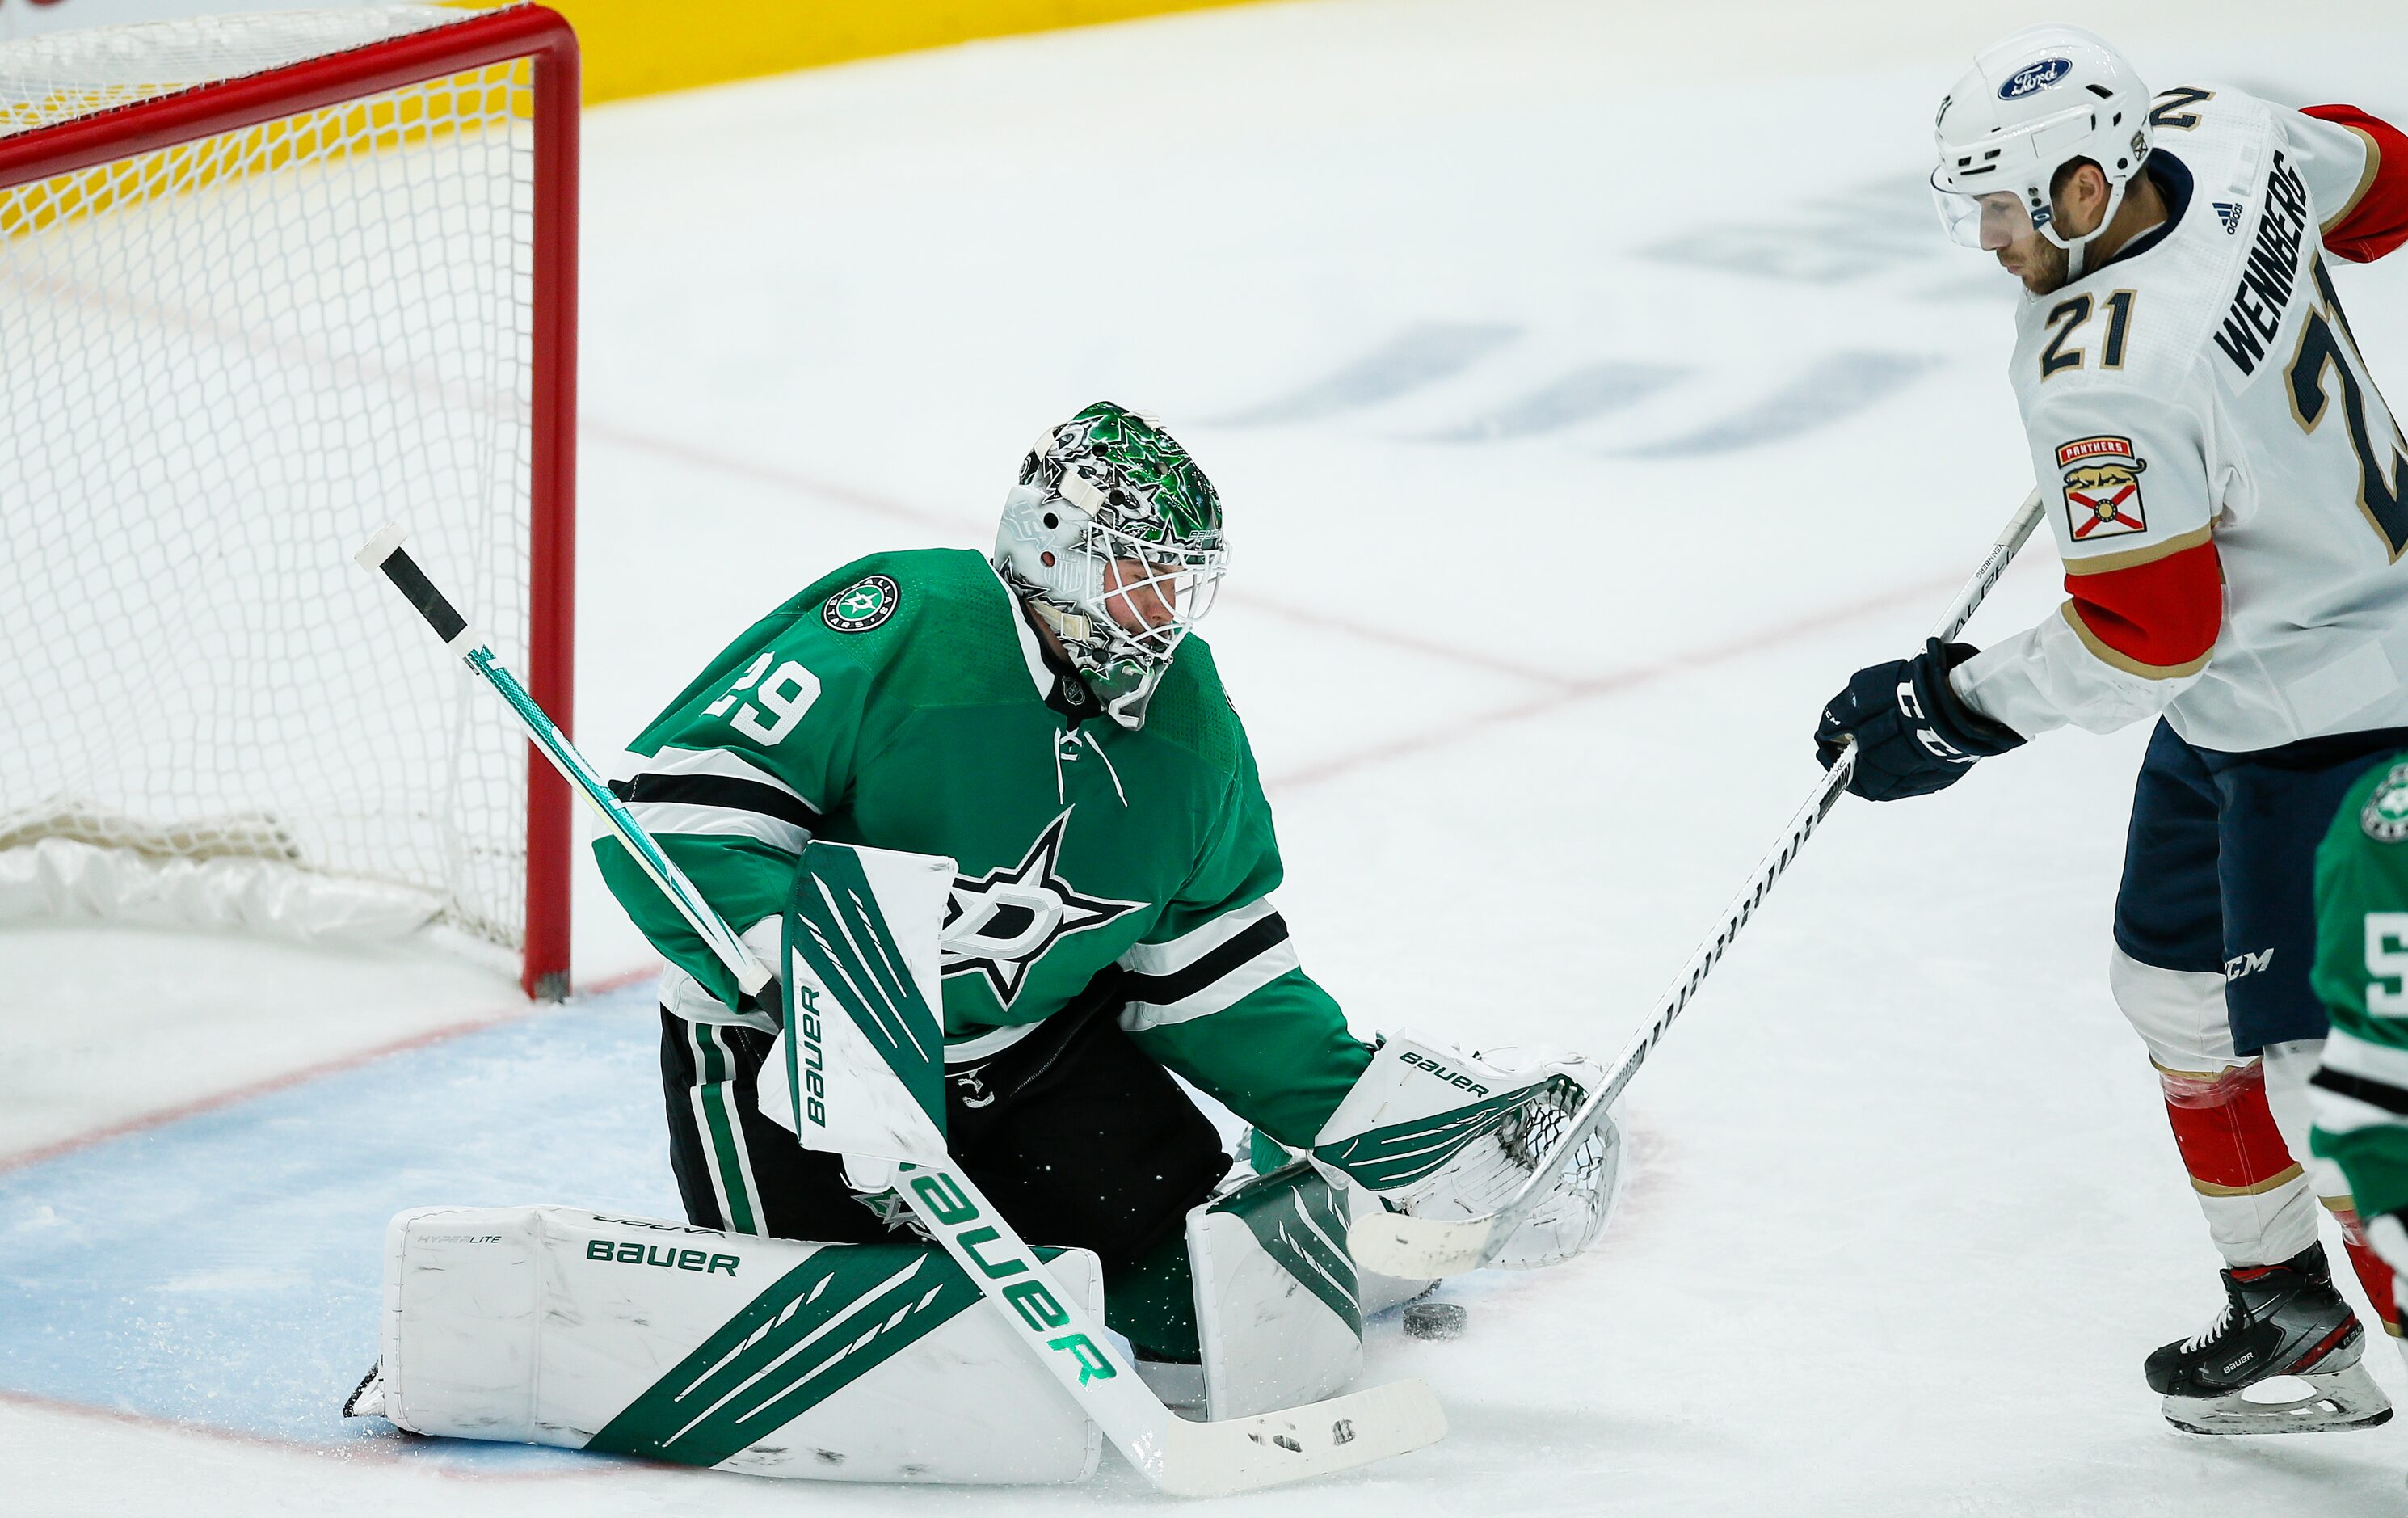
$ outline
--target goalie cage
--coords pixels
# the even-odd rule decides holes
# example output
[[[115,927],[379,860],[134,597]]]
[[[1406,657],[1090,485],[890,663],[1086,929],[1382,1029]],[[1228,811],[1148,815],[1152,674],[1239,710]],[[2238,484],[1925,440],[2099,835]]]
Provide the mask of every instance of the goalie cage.
[[[566,729],[571,690],[578,51],[569,25],[546,7],[523,5],[488,12],[405,6],[230,16],[58,33],[0,46],[0,598],[14,624],[0,683],[0,917],[105,915],[316,936],[437,930],[513,955],[531,995],[566,990],[570,830],[568,791],[466,672],[403,643],[399,610],[349,562],[351,550],[381,519],[401,519],[463,582],[500,649],[519,656],[535,697]]]

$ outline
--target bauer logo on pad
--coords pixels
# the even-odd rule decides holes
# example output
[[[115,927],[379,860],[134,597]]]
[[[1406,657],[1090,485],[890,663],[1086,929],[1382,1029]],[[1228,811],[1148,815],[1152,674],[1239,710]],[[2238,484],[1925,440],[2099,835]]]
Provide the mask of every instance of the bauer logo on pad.
[[[2116,436],[2098,436],[2072,441],[2057,449],[2057,465],[2063,472],[2063,487],[2071,539],[2078,542],[2147,531],[2139,479],[2148,465],[2135,455],[2129,439]]]

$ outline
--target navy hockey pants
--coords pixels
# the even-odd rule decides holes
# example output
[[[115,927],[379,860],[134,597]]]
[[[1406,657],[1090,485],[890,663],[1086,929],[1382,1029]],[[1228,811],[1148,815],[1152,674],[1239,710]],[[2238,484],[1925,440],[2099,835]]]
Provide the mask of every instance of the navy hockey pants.
[[[2329,1017],[2309,986],[2315,950],[2313,889],[2315,854],[2344,795],[2372,759],[2408,745],[2408,729],[2379,730],[2311,739],[2266,750],[2239,753],[2205,749],[2186,743],[2161,719],[2149,744],[2137,783],[2114,924],[2114,942],[2133,960],[2169,971],[2223,974],[2234,1049],[2246,1057],[2271,1044],[2326,1037]]]

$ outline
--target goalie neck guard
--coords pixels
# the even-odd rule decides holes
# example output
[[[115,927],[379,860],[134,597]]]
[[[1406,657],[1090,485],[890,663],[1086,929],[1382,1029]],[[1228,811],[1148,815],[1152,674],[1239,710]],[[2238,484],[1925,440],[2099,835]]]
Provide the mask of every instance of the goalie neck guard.
[[[2018,32],[1985,49],[1942,103],[1934,123],[1938,163],[1930,181],[1942,222],[1953,239],[1965,246],[1995,251],[2034,228],[2069,255],[2069,278],[2084,274],[2086,245],[2114,220],[2128,186],[2151,152],[2150,94],[2128,59],[2103,38],[2078,27],[2046,24]],[[2097,164],[2110,187],[2110,199],[2095,228],[2071,237],[2057,226],[2052,200],[2053,179],[2063,166],[2079,159]]]
[[[1142,726],[1147,704],[1181,642],[1209,610],[1227,559],[1218,493],[1183,447],[1151,416],[1111,402],[1097,402],[1040,435],[1021,466],[1019,481],[1007,495],[993,557],[996,569],[1062,646],[1115,722],[1132,730]]]

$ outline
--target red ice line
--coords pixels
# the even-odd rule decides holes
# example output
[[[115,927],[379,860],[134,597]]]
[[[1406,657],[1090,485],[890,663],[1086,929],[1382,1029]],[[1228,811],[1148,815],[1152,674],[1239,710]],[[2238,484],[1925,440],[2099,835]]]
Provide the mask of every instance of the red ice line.
[[[1398,649],[1469,665],[1544,687],[1542,692],[1499,707],[1275,776],[1273,789],[1293,790],[1602,697],[1611,696],[1674,675],[1734,661],[1763,649],[1921,598],[1955,582],[1932,578],[1833,608],[1703,650],[1586,678],[1573,678],[1271,600],[1235,596],[1231,599],[1268,613]],[[0,1176],[114,1138],[144,1131],[531,1015],[534,1007],[523,1005],[475,1018],[137,1116],[15,1154],[0,1156]],[[949,532],[964,524],[937,513],[780,467],[717,454],[692,444],[588,421],[583,431],[598,441]],[[578,988],[585,994],[618,990],[655,972],[646,965]]]
[[[1825,611],[1700,651],[1587,678],[1572,678],[1278,601],[1238,595],[1231,599],[1270,614],[1409,652],[1469,665],[1547,687],[1542,693],[1488,712],[1291,772],[1275,782],[1276,789],[1293,789],[1447,745],[1462,737],[1687,672],[1736,660],[1757,651],[1912,600],[1954,584],[1953,579],[1930,579]],[[534,1014],[533,1006],[522,1006],[429,1031],[139,1116],[0,1160],[0,1175],[132,1133],[141,1132]],[[773,466],[720,455],[679,441],[588,423],[584,431],[600,441],[951,532],[963,525],[951,517]],[[190,1423],[166,1423],[116,1410],[0,1389],[0,1403],[140,1426],[167,1429],[258,1448],[322,1455],[326,1449],[300,1441]],[[609,1465],[569,1470],[485,1474],[430,1467],[445,1478],[499,1482],[565,1479],[607,1473]],[[588,994],[618,990],[653,973],[650,966],[618,974],[579,989]],[[397,1453],[370,1445],[342,1452],[349,1457],[387,1466],[398,1463]]]
[[[70,1415],[127,1427],[205,1438],[223,1443],[320,1459],[332,1455],[346,1463],[387,1468],[402,1467],[408,1442],[400,1440],[366,1440],[354,1445],[332,1446],[183,1420],[165,1419],[122,1410],[58,1399],[34,1394],[0,1389],[0,1406]],[[581,1479],[619,1474],[624,1462],[608,1459],[532,1471],[489,1472],[437,1465],[418,1467],[425,1474],[440,1479],[501,1483]],[[645,1466],[647,1469],[693,1472],[698,1467],[665,1464]]]
[[[1413,634],[1224,587],[1223,598],[1269,614],[1400,650],[1501,674],[1545,687],[1544,693],[1272,777],[1269,788],[1283,793],[1486,732],[1499,725],[1531,719],[1579,702],[1738,659],[1784,642],[1951,588],[1959,581],[1940,575],[1814,614],[1709,648],[1594,676],[1574,677],[1422,638]],[[781,466],[724,455],[688,442],[588,419],[580,424],[583,438],[954,534],[967,525],[960,519]]]
[[[545,1009],[542,1004],[523,1001],[497,1012],[488,1013],[142,1114],[41,1146],[0,1157],[0,1176],[104,1142],[138,1133],[379,1061],[392,1055],[416,1049],[533,1016]],[[658,972],[655,965],[646,965],[576,987],[580,995],[606,993],[634,984]]]
[[[1271,788],[1286,792],[1418,753],[1677,674],[1731,662],[1784,642],[1907,602],[1955,583],[1932,578],[1818,613],[1696,652],[1585,678],[1570,677],[1280,601],[1237,595],[1231,599],[1273,614],[1401,650],[1476,667],[1547,687],[1538,695],[1275,776]],[[0,1155],[0,1176],[118,1137],[148,1130],[532,1015],[535,1007],[523,1004],[133,1117],[15,1154]],[[948,532],[964,526],[955,518],[784,468],[723,455],[681,441],[587,421],[584,435],[609,443]],[[629,986],[656,971],[649,964],[578,987],[580,993],[601,993]]]

